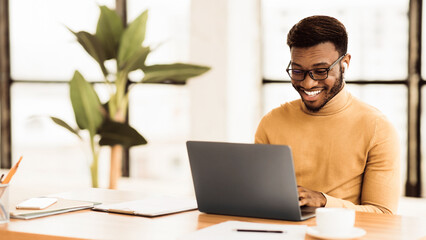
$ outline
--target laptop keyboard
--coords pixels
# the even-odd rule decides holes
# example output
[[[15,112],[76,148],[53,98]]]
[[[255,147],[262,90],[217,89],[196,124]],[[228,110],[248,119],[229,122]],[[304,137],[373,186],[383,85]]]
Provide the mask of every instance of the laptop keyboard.
[[[315,214],[315,209],[316,211],[317,207],[303,206],[301,208],[301,214],[302,216],[306,216]]]

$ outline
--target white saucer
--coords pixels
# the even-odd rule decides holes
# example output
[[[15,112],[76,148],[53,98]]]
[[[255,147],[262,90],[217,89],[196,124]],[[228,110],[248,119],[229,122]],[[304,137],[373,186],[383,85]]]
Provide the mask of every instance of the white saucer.
[[[366,233],[366,231],[360,228],[358,228],[354,227],[350,232],[342,236],[338,236],[328,235],[321,234],[316,226],[312,226],[314,227],[308,227],[307,232],[308,235],[318,238],[323,239],[350,239],[359,238],[365,235]]]

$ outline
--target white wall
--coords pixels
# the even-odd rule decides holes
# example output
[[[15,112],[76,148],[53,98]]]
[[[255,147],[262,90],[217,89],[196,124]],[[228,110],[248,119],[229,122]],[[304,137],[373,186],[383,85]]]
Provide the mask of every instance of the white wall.
[[[260,0],[248,0],[244,1],[234,0],[217,0],[213,1],[203,0],[192,0],[191,5],[190,50],[190,61],[211,66],[211,70],[196,81],[191,81],[189,85],[191,96],[191,139],[218,141],[253,142],[255,132],[261,113],[261,87],[260,26]]]

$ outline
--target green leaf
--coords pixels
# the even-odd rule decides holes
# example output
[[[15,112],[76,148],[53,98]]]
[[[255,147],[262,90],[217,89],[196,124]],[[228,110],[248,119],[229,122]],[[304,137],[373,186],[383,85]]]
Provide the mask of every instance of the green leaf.
[[[135,70],[144,68],[145,66],[145,61],[147,57],[150,52],[150,48],[148,47],[140,47],[140,49],[135,52],[130,59],[129,59],[120,66],[120,69],[128,73]]]
[[[188,79],[203,74],[211,68],[204,66],[197,65],[178,63],[174,64],[168,64],[147,66],[142,69],[145,74],[144,78],[142,79],[142,83],[166,83],[185,84]]]
[[[144,137],[140,134],[133,128],[127,124],[113,121],[109,119],[106,119],[99,130],[99,133],[101,137],[99,144],[102,146],[106,145],[111,146],[118,144],[128,147],[146,144],[147,142]]]
[[[146,26],[148,15],[148,9],[140,15],[125,29],[121,39],[118,55],[118,66],[121,66],[125,62],[132,57],[132,55],[140,49],[145,38]]]
[[[105,52],[100,41],[99,40],[96,36],[84,31],[79,31],[81,32],[76,33],[71,30],[70,31],[76,36],[78,41],[88,53],[91,56],[97,61],[104,75],[105,76],[109,75],[105,67],[104,63],[105,59],[106,61]]]
[[[78,131],[74,129],[68,124],[64,121],[58,118],[54,117],[50,117],[53,121],[54,122],[60,126],[68,130],[72,133],[74,134],[82,140],[82,138],[78,133]]]
[[[123,23],[119,15],[114,11],[105,6],[100,6],[100,11],[101,11],[97,26],[96,33],[95,35],[99,40],[102,45],[105,52],[105,58],[106,60],[110,59],[117,58],[118,48],[120,39],[122,35],[123,29]]]
[[[102,106],[98,97],[98,96],[90,83],[88,83],[78,71],[75,71],[74,75],[70,83],[70,96],[77,124],[80,129],[86,129],[90,131],[91,136],[94,136],[101,125],[103,121]]]

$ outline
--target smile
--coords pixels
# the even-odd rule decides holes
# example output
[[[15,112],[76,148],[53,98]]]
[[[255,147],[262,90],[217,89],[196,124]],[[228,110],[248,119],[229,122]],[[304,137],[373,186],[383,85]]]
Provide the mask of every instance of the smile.
[[[314,96],[319,94],[322,90],[313,91],[309,91],[303,90],[303,92],[309,96]]]

